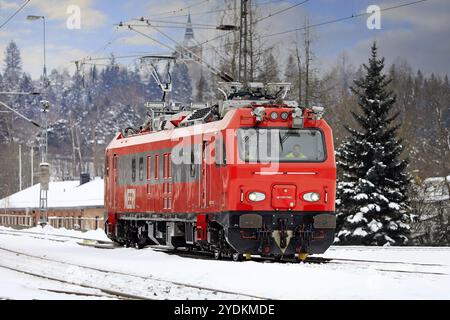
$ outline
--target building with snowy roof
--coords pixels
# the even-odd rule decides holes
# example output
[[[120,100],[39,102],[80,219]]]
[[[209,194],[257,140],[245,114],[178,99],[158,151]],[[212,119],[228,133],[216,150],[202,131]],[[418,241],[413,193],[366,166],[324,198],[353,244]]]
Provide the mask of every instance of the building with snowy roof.
[[[103,228],[104,200],[104,186],[103,179],[94,179],[80,185],[80,180],[72,181],[60,181],[50,182],[48,193],[48,214],[49,224],[56,228],[63,227],[70,229],[78,229],[87,230],[99,228]],[[35,185],[4,198],[0,200],[0,225],[8,226],[27,227],[36,225],[40,218],[39,202],[40,188],[40,184]]]
[[[415,216],[415,223],[413,224],[412,235],[416,244],[425,245],[450,245],[450,176],[445,177],[434,177],[425,179],[416,190],[411,203]]]

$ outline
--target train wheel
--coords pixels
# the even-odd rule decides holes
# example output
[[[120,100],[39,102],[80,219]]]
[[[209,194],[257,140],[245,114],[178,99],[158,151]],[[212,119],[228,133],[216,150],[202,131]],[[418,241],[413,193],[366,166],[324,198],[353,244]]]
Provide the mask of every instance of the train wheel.
[[[214,259],[217,260],[221,260],[222,256],[222,252],[218,249],[214,250]]]
[[[232,256],[232,260],[236,262],[242,261],[242,255],[239,253],[233,253]]]

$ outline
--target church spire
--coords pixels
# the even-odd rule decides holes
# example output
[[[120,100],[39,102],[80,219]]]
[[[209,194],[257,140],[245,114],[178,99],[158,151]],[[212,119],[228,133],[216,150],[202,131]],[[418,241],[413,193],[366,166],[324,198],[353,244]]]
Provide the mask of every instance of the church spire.
[[[189,12],[188,17],[188,19],[185,34],[185,40],[195,39],[194,38],[194,33],[191,20],[191,16]]]

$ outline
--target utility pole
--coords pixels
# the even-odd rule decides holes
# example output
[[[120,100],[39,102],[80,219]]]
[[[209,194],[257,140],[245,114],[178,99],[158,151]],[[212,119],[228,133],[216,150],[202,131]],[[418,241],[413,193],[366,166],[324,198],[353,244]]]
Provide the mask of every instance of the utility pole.
[[[310,71],[311,53],[310,44],[311,46],[310,29],[309,18],[307,18],[305,24],[305,31],[304,36],[305,44],[305,107],[309,107],[310,89],[310,75],[309,77]]]
[[[240,36],[239,49],[240,53],[239,60],[239,81],[243,83],[246,87],[248,80],[248,18],[247,20],[248,14],[248,4],[249,0],[241,0],[241,5],[240,28]]]
[[[50,178],[50,165],[47,161],[48,143],[48,129],[48,114],[50,106],[49,102],[44,99],[41,103],[41,113],[42,123],[41,128],[42,128],[39,146],[40,151],[41,155],[40,172],[40,219],[39,224],[44,227],[48,221],[48,194]]]
[[[250,69],[250,73],[249,78],[250,82],[254,82],[254,54],[253,50],[254,46],[253,44],[254,30],[253,9],[252,11],[252,0],[249,0],[248,7],[250,8],[249,13],[250,22],[249,23],[249,47]]]
[[[19,145],[19,189],[21,192],[22,188],[22,147],[20,143]]]
[[[31,174],[31,186],[35,185],[34,184],[34,149],[32,145],[30,152],[30,158]]]
[[[48,145],[48,115],[50,104],[47,100],[43,100],[40,102],[41,106],[41,117],[42,121],[41,130],[42,128],[39,146],[41,156],[40,171],[40,222],[41,226],[47,225],[48,203],[48,194],[50,175],[50,165],[47,161]],[[45,16],[33,15],[28,15],[26,20],[34,21],[42,19],[43,25],[43,84],[42,89],[45,90],[48,86],[46,59],[46,21]]]

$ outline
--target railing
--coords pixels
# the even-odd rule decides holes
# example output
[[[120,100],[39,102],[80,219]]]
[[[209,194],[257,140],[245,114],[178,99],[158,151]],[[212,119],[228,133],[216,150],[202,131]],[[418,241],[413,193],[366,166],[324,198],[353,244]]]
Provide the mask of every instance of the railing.
[[[95,230],[99,228],[104,229],[104,217],[48,217],[48,222],[52,227],[57,228],[62,228],[78,230]]]
[[[7,226],[31,227],[35,226],[33,216],[27,215],[2,215],[4,214],[0,215],[0,225]]]
[[[63,228],[77,230],[95,230],[99,228],[104,229],[104,217],[48,217],[48,222],[52,227],[57,228]],[[4,226],[17,227],[32,227],[36,226],[36,220],[34,216],[30,215],[10,215],[0,214],[0,225]]]

